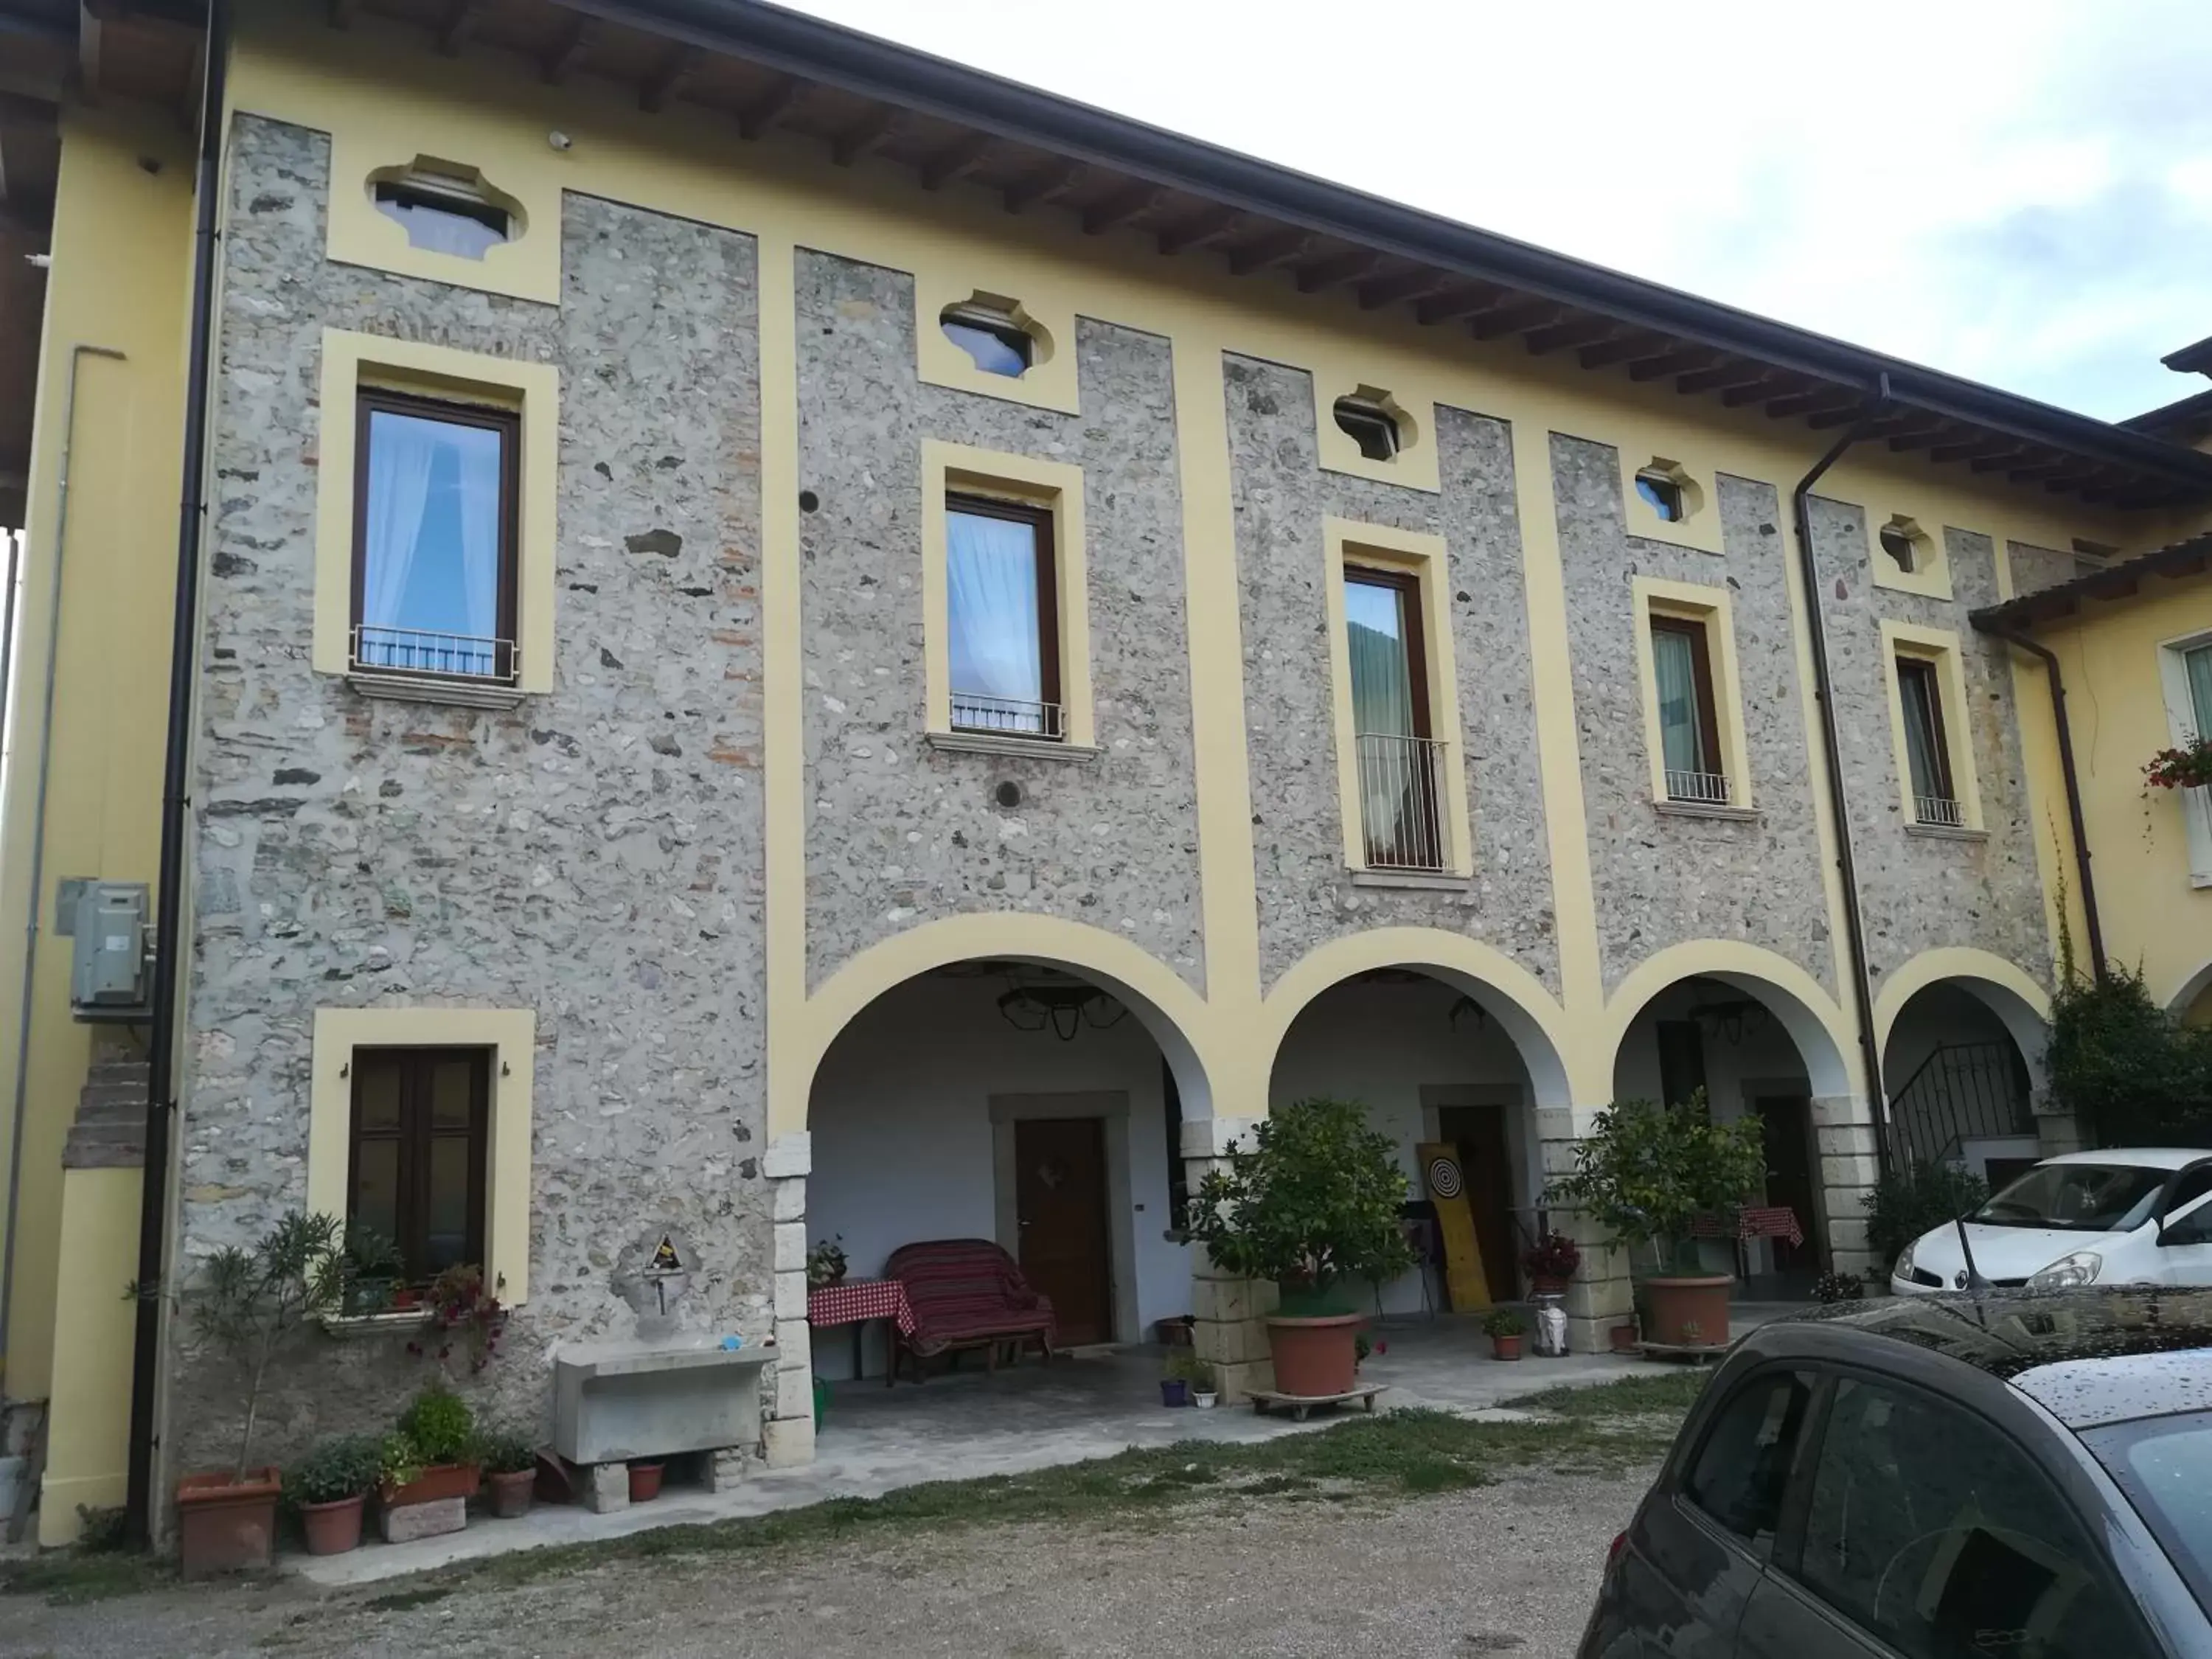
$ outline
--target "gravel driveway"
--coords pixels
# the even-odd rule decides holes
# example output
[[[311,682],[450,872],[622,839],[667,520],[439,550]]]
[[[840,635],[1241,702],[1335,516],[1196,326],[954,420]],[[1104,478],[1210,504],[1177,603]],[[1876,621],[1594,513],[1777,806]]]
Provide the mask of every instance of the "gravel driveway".
[[[634,1659],[707,1656],[1017,1659],[1205,1653],[1229,1656],[1465,1656],[1510,1653],[1517,1659],[1571,1659],[1610,1542],[1650,1480],[1649,1469],[1604,1479],[1524,1470],[1471,1492],[1393,1500],[1274,1497],[1190,1507],[1139,1522],[963,1527],[887,1543],[879,1534],[832,1543],[624,1562],[505,1586],[491,1577],[400,1581],[340,1595],[319,1595],[293,1581],[270,1587],[185,1590],[64,1608],[17,1596],[0,1601],[0,1655],[149,1656],[467,1654],[493,1659],[576,1655]]]

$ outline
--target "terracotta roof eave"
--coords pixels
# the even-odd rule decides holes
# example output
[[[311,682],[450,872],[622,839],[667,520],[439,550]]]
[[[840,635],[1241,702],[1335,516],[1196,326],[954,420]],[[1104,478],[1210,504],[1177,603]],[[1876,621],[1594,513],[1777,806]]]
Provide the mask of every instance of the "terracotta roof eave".
[[[2207,532],[2134,558],[2123,560],[2036,592],[1971,612],[1969,620],[1978,630],[1991,632],[2026,629],[2074,613],[2083,600],[2123,600],[2139,591],[2145,577],[2183,578],[2212,568],[2212,532]]]

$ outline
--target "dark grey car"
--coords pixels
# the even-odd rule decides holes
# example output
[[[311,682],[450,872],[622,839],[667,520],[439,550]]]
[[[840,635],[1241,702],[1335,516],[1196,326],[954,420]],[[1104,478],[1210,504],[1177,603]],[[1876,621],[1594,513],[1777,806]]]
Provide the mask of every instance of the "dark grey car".
[[[2148,1290],[1941,1296],[1844,1306],[1763,1326],[1736,1347],[1692,1410],[1661,1474],[1613,1550],[1580,1659],[2212,1659],[2212,1292]]]

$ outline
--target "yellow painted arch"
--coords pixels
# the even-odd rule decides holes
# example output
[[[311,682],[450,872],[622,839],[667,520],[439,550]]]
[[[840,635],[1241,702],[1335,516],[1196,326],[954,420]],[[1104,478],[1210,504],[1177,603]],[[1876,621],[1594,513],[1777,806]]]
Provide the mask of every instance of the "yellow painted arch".
[[[1918,953],[1886,975],[1874,1004],[1875,1031],[1884,1054],[1896,1019],[1912,996],[1938,982],[1954,981],[1982,1000],[2007,1026],[2032,1068],[2039,1075],[2042,1051],[2051,1014],[2050,994],[2015,963],[1993,953],[1969,947],[1936,947]]]
[[[805,1129],[813,1080],[824,1054],[853,1019],[882,994],[921,975],[967,959],[1013,959],[1049,964],[1090,979],[1125,1003],[1157,1040],[1174,1072],[1188,1115],[1206,1115],[1212,1110],[1216,1079],[1229,1071],[1209,1052],[1207,1006],[1194,990],[1163,963],[1128,940],[1101,929],[1054,917],[1016,912],[942,918],[895,935],[860,952],[814,991],[793,1024],[786,1063],[773,1069],[770,1082],[770,1138]]]
[[[1863,1095],[1863,1070],[1850,1024],[1830,994],[1802,967],[1773,951],[1745,942],[1703,939],[1674,945],[1641,963],[1619,983],[1607,1006],[1603,1052],[1607,1092],[1611,1086],[1611,1067],[1633,1021],[1652,998],[1678,981],[1694,976],[1717,979],[1757,997],[1780,1020],[1799,1049],[1815,1096]]]
[[[1578,1081],[1570,1071],[1569,1056],[1577,1052],[1562,1008],[1534,974],[1493,947],[1451,932],[1417,927],[1372,929],[1332,941],[1309,952],[1279,978],[1262,1004],[1260,1050],[1267,1063],[1260,1076],[1262,1102],[1275,1055],[1297,1015],[1321,993],[1363,972],[1393,967],[1422,971],[1469,991],[1486,993],[1486,1006],[1508,1031],[1529,1072],[1537,1106],[1565,1106],[1573,1103]]]

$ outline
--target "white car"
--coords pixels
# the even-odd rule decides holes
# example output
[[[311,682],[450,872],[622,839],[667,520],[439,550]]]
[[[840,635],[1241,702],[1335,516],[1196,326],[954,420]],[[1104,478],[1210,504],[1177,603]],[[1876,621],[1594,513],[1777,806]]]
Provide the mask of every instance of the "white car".
[[[2117,1149],[2066,1154],[2041,1162],[1997,1193],[1966,1220],[1963,1229],[1980,1278],[2000,1288],[2065,1289],[2089,1285],[2212,1285],[2212,1149]],[[1924,1234],[1904,1252],[1892,1268],[1892,1294],[1922,1295],[1966,1288],[1970,1280],[1959,1225],[1948,1223]]]

